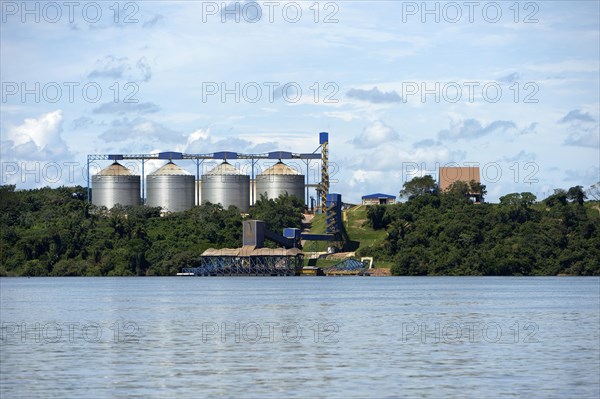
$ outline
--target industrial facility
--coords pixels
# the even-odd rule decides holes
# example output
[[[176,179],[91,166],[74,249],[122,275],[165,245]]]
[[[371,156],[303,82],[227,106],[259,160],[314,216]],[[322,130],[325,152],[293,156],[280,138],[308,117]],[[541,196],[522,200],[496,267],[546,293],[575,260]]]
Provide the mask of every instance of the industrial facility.
[[[267,230],[264,221],[256,220],[247,220],[243,222],[242,247],[238,248],[208,249],[201,255],[199,267],[183,267],[181,275],[212,276],[247,275],[274,276],[302,275],[304,254],[301,250],[301,241],[319,241],[340,242],[343,227],[342,220],[342,198],[340,194],[326,194],[326,234],[305,233],[295,228],[285,228],[281,234]],[[266,239],[276,243],[284,248],[273,249],[264,247]]]
[[[279,151],[262,154],[244,154],[227,151],[217,152],[210,154],[185,154],[177,152],[163,152],[156,154],[123,154],[87,155],[87,194],[88,202],[96,206],[103,206],[110,209],[118,204],[123,206],[144,204],[155,207],[161,207],[163,213],[177,212],[189,209],[196,205],[209,202],[221,205],[225,208],[235,206],[245,213],[262,196],[269,198],[276,198],[285,193],[303,199],[307,205],[321,209],[325,206],[326,196],[329,190],[328,161],[328,133],[323,132],[319,134],[319,147],[312,153],[296,153]],[[162,167],[146,176],[145,172],[146,162],[157,160],[168,161]],[[112,161],[113,163],[90,177],[90,164],[97,161]],[[193,161],[196,167],[196,177],[173,162]],[[129,160],[141,163],[141,175],[137,174],[120,163]],[[320,181],[310,181],[312,162],[320,162]],[[299,160],[306,165],[306,175],[283,161]],[[208,160],[221,162],[208,172],[200,174],[201,167]],[[316,203],[310,202],[310,189],[316,189]],[[241,170],[249,170],[250,174],[245,173]]]
[[[220,204],[225,208],[235,205],[243,214],[260,198],[277,198],[282,194],[299,197],[309,204],[311,188],[316,190],[316,201],[310,205],[326,215],[326,234],[309,234],[294,228],[285,228],[282,235],[266,230],[264,222],[256,220],[243,221],[243,247],[235,249],[210,249],[201,254],[201,267],[183,268],[183,275],[301,275],[303,264],[303,255],[301,241],[326,241],[339,244],[342,240],[342,195],[329,193],[328,150],[328,133],[322,131],[319,135],[319,146],[311,153],[296,153],[279,151],[262,154],[243,154],[225,151],[208,154],[185,154],[177,152],[163,152],[156,154],[121,154],[87,155],[87,201],[95,206],[111,208],[118,204],[123,206],[144,204],[154,207],[160,207],[163,213],[185,211],[197,204],[208,203]],[[96,161],[112,161],[111,165],[90,177],[90,164]],[[141,174],[137,175],[118,161],[137,160],[141,163]],[[145,171],[146,161],[167,160],[164,165],[146,176]],[[320,162],[320,181],[310,182],[311,162]],[[196,167],[195,177],[173,161],[193,161]],[[306,165],[306,175],[287,164],[283,160],[299,160]],[[219,161],[217,165],[201,176],[200,168],[206,160]],[[273,241],[284,248],[274,249],[264,247],[265,240]],[[244,166],[231,161],[246,162]],[[261,173],[260,166],[266,167]],[[249,169],[251,174],[242,172]]]
[[[156,154],[130,154],[88,155],[88,203],[101,207],[111,208],[118,204],[123,206],[143,204],[161,208],[162,213],[185,211],[203,203],[221,204],[225,208],[235,206],[243,213],[247,213],[250,207],[260,198],[276,198],[284,194],[304,199],[306,204],[325,214],[325,234],[312,234],[293,228],[285,228],[282,234],[266,230],[264,221],[246,219],[243,223],[243,242],[241,248],[219,249],[209,249],[200,256],[200,266],[191,268],[183,266],[183,275],[298,275],[303,273],[303,254],[301,243],[309,241],[326,241],[331,243],[329,248],[343,246],[342,195],[329,193],[328,150],[328,133],[322,131],[319,135],[319,146],[311,153],[296,153],[281,151],[258,154],[247,154],[225,151],[208,154],[185,154],[177,152],[163,152]],[[479,168],[439,168],[439,186],[442,191],[447,190],[455,181],[480,182]],[[365,205],[385,205],[396,203],[396,195],[377,193],[363,196],[361,201]],[[361,263],[349,262],[337,265],[336,273],[360,271]],[[90,164],[95,161],[111,161],[112,163],[94,175],[90,177]],[[161,167],[146,176],[145,171],[147,161],[166,160]],[[141,171],[139,175],[119,162],[131,160],[141,163]],[[314,161],[320,163],[320,175],[311,182],[311,165]],[[182,162],[193,162],[196,168],[195,176],[181,167]],[[293,161],[304,162],[307,173],[301,173],[300,168],[290,166]],[[279,249],[265,248],[265,239],[280,245]],[[480,199],[480,193],[469,193],[477,203]],[[316,191],[316,200],[309,195],[311,189]],[[216,165],[203,164],[209,160]],[[208,171],[201,174],[201,166]]]

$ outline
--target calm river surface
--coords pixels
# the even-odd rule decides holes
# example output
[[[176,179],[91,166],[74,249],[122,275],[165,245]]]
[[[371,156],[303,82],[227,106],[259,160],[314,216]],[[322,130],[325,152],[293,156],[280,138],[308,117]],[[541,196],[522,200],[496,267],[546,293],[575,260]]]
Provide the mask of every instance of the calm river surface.
[[[413,398],[600,398],[600,278],[552,278],[427,277],[423,278],[319,277],[173,277],[163,278],[1,278],[0,287],[2,335],[0,345],[0,398],[197,398],[201,397],[300,398]]]

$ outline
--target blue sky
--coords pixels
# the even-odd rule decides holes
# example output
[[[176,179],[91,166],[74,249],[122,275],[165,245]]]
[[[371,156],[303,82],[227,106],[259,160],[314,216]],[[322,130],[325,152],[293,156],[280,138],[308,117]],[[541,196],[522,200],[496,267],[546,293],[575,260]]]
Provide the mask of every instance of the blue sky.
[[[22,2],[2,1],[0,30],[2,95],[0,131],[3,184],[12,183],[22,188],[82,184],[87,154],[161,152],[209,153],[220,150],[257,153],[279,150],[311,153],[318,145],[318,132],[329,131],[332,168],[332,192],[341,192],[346,201],[358,201],[362,195],[374,192],[397,194],[403,183],[416,175],[436,174],[438,165],[479,165],[492,203],[505,193],[530,191],[542,199],[556,189],[582,185],[586,188],[600,180],[599,1],[475,2],[310,1],[242,2],[159,1],[115,2],[29,2],[25,10]],[[149,163],[147,173],[160,166],[162,162]],[[180,163],[193,172],[193,163]]]

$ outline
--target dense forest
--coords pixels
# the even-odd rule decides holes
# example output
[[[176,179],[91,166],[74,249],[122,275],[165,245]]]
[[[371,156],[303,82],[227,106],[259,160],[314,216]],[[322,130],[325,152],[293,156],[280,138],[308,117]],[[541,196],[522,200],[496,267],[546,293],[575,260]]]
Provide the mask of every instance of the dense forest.
[[[586,195],[581,186],[572,187],[568,190],[557,189],[548,198],[538,202],[534,194],[528,192],[507,194],[501,197],[499,204],[473,203],[469,198],[469,193],[478,192],[485,194],[485,186],[478,183],[457,182],[446,192],[441,193],[437,191],[435,182],[431,176],[424,176],[405,183],[401,195],[407,198],[406,202],[390,206],[374,206],[367,209],[368,223],[375,229],[386,229],[387,237],[383,244],[358,250],[360,255],[367,256],[371,255],[393,262],[392,275],[600,275],[600,205],[599,201],[585,202]]]
[[[186,211],[160,217],[160,209],[145,206],[104,208],[90,207],[85,199],[85,189],[81,187],[44,188],[35,190],[15,191],[15,186],[0,186],[0,276],[111,276],[134,275],[174,275],[184,266],[193,266],[202,252],[208,248],[240,247],[242,232],[242,216],[237,208],[223,209],[222,205],[205,204]],[[284,227],[301,227],[304,204],[295,197],[281,196],[277,200],[261,198],[251,210],[248,217],[265,220],[269,229],[279,231]]]
[[[474,182],[456,184],[447,192],[439,193],[431,176],[424,176],[405,183],[401,194],[407,201],[394,205],[368,207],[367,222],[372,228],[387,232],[387,237],[381,245],[359,248],[358,254],[393,263],[392,273],[398,275],[600,275],[600,203],[586,200],[586,195],[580,186],[555,191],[553,195],[539,202],[532,193],[512,193],[501,197],[499,204],[475,204],[468,198],[471,192],[485,193],[485,186]],[[187,211],[160,217],[160,209],[143,206],[107,209],[90,207],[85,199],[85,189],[81,187],[46,188],[20,191],[13,186],[0,186],[0,276],[78,276],[173,275],[183,267],[197,264],[199,256],[206,248],[238,247],[241,243],[242,217],[265,220],[269,230],[279,231],[284,227],[301,227],[305,205],[295,197],[283,196],[276,199],[261,198],[244,217],[237,208],[223,209],[220,205],[204,204]]]

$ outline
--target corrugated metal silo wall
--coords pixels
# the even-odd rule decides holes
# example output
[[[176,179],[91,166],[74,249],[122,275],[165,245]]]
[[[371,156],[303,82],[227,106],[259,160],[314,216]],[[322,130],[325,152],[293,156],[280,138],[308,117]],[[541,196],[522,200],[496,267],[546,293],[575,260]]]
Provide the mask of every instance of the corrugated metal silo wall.
[[[248,211],[250,200],[250,179],[248,175],[216,175],[207,174],[202,176],[201,193],[201,202],[221,203],[227,209],[230,205],[234,205],[244,212]]]
[[[190,175],[148,175],[146,182],[147,197],[146,204],[153,207],[160,207],[164,210],[170,212],[177,212],[191,209],[195,203],[195,183],[194,176]]]
[[[268,197],[274,199],[286,192],[290,195],[294,195],[304,202],[305,194],[305,179],[304,175],[288,175],[266,174],[261,174],[256,177],[256,200],[260,199],[260,195],[266,193]]]
[[[140,176],[135,176],[119,175],[115,176],[105,175],[96,175],[92,177],[93,204],[97,206],[104,206],[109,209],[118,204],[125,206],[140,204]]]

